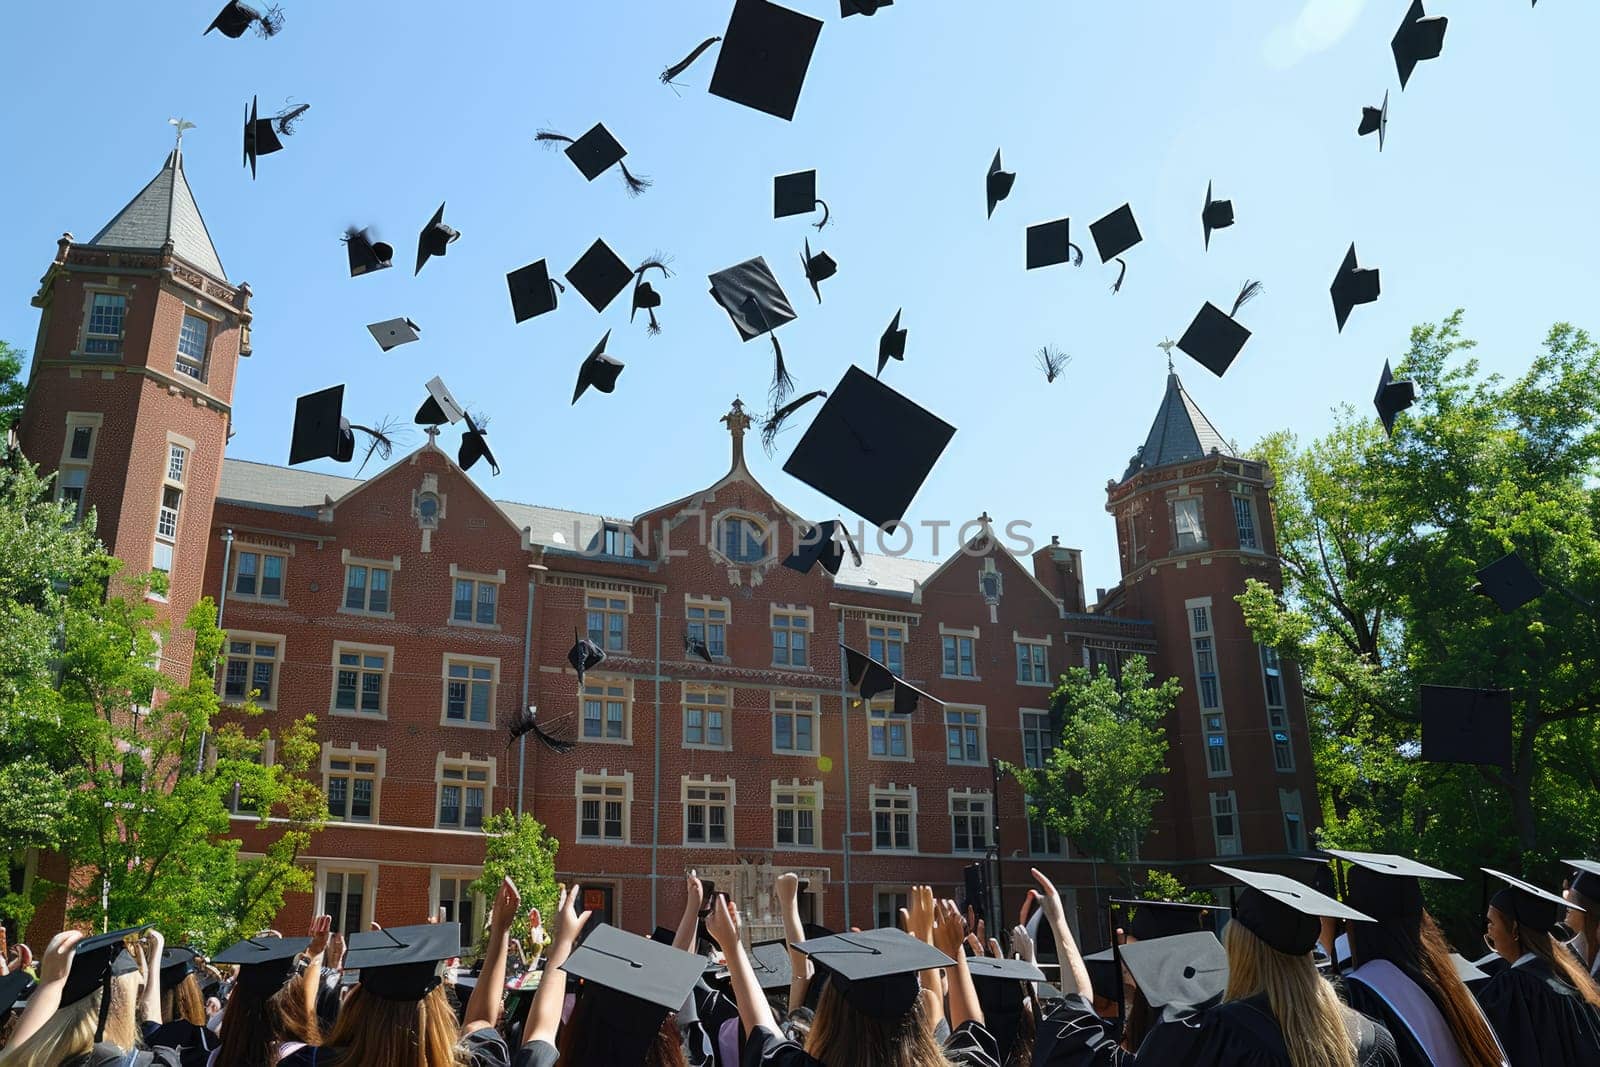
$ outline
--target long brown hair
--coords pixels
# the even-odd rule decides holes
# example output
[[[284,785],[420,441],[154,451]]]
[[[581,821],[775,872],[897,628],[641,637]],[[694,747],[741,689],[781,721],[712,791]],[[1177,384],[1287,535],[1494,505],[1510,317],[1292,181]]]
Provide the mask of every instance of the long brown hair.
[[[1231,1002],[1264,993],[1282,1035],[1292,1067],[1356,1067],[1356,1047],[1345,1026],[1345,1011],[1328,983],[1319,976],[1309,954],[1290,956],[1271,947],[1236,920],[1225,926],[1223,938],[1229,961],[1229,973],[1224,999]]]
[[[949,1063],[929,1024],[923,998],[920,993],[913,1009],[896,1019],[886,1020],[873,1018],[852,1007],[834,982],[826,982],[823,987],[811,1030],[805,1045],[805,1051],[825,1064],[864,1067],[940,1067]]]
[[[204,1000],[194,973],[189,973],[176,985],[162,991],[161,998],[162,1022],[182,1020],[201,1027],[206,1025],[207,1019],[204,1007]]]
[[[311,1045],[319,1044],[320,1034],[316,1018],[309,1008],[305,973],[292,978],[274,991],[251,989],[245,984],[236,984],[225,1006],[221,1026],[218,1062],[233,1067],[273,1067],[278,1046],[286,1041],[298,1041]]]
[[[615,1044],[622,1029],[617,1019],[605,1018],[605,1004],[600,998],[579,993],[571,1015],[560,1029],[557,1043],[560,1062],[578,1064],[614,1064],[619,1062],[619,1054]],[[687,1067],[675,1014],[667,1013],[663,1018],[640,1064],[644,1067]]]
[[[1592,968],[1596,959],[1600,957],[1600,903],[1574,889],[1568,890],[1571,904],[1583,909],[1579,914],[1580,921],[1575,930],[1583,936],[1584,948],[1588,955],[1584,962],[1586,967]],[[1568,913],[1570,917],[1573,910],[1569,908]]]
[[[391,1001],[372,995],[357,984],[343,1003],[333,1030],[325,1042],[330,1064],[367,1065],[381,1064],[385,1067],[457,1067],[459,1027],[442,987],[437,987],[420,1001]]]
[[[1578,963],[1571,953],[1563,947],[1558,951],[1554,941],[1545,929],[1529,926],[1508,916],[1513,926],[1520,945],[1525,951],[1533,953],[1549,964],[1555,975],[1578,992],[1584,1001],[1594,1008],[1600,1009],[1600,989],[1591,977]]]
[[[1424,991],[1439,1009],[1468,1067],[1498,1067],[1503,1060],[1493,1033],[1455,969],[1448,943],[1426,910],[1418,920],[1395,919],[1374,923],[1351,923],[1348,932],[1353,957],[1359,965],[1374,960],[1385,960],[1397,967]]]

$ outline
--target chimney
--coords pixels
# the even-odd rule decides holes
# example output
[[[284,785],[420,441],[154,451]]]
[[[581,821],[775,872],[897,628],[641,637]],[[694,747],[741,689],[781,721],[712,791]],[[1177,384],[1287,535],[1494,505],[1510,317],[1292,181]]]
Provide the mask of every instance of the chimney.
[[[1034,575],[1041,583],[1062,601],[1063,610],[1070,613],[1084,613],[1086,609],[1082,577],[1081,550],[1062,546],[1058,536],[1052,536],[1050,545],[1037,551],[1033,557]]]

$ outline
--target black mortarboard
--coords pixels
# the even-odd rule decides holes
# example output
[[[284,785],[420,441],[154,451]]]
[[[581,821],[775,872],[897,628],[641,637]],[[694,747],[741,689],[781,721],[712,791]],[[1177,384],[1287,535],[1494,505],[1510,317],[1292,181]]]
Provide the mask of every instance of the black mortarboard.
[[[1354,307],[1376,301],[1380,294],[1380,273],[1378,269],[1361,269],[1357,267],[1356,247],[1352,243],[1330,288],[1338,326],[1340,332]]]
[[[1314,889],[1325,896],[1336,897],[1338,893],[1335,875],[1328,856],[1320,853],[1290,855],[1290,859],[1310,864],[1310,874],[1303,880]]]
[[[342,417],[342,403],[345,387],[341,384],[297,398],[289,461],[290,466],[321,458],[330,458],[342,463],[350,461],[354,453],[354,435],[348,421]]]
[[[1126,944],[1120,947],[1121,961],[1152,1008],[1162,1010],[1165,1017],[1170,1018],[1205,1008],[1220,1000],[1226,988],[1228,975],[1227,952],[1211,932],[1189,932]]]
[[[1399,855],[1349,851],[1329,848],[1326,852],[1351,864],[1346,875],[1346,902],[1372,915],[1376,921],[1418,921],[1423,914],[1424,906],[1419,879],[1460,881],[1458,876]]]
[[[1517,553],[1512,552],[1488,564],[1476,572],[1479,583],[1474,592],[1491,598],[1502,612],[1510,613],[1540,597],[1545,591],[1544,583]]]
[[[1380,153],[1385,145],[1389,108],[1388,99],[1389,95],[1386,90],[1381,107],[1363,106],[1362,117],[1358,127],[1358,135],[1365,136],[1377,132]]]
[[[464,472],[471,469],[481,458],[487,461],[494,476],[498,476],[500,472],[497,462],[486,440],[487,423],[476,418],[469,412],[465,412],[463,416],[465,427],[458,451],[458,464]]]
[[[1213,869],[1244,884],[1247,888],[1237,896],[1232,918],[1276,950],[1295,957],[1309,954],[1320,933],[1320,917],[1342,918],[1360,921],[1372,921],[1370,917],[1304,884],[1280,875],[1250,871],[1213,864]]]
[[[226,948],[212,959],[214,963],[231,965],[239,968],[238,984],[242,988],[265,994],[275,992],[293,973],[297,956],[310,946],[310,938],[286,938],[262,937],[246,939]],[[355,935],[350,938],[351,945],[355,940]]]
[[[614,165],[620,166],[621,175],[630,194],[637,195],[652,184],[648,179],[634,176],[622,161],[628,152],[601,122],[597,124],[576,140],[551,130],[539,130],[535,139],[547,145],[566,142],[565,154],[588,181],[592,181]]]
[[[986,176],[986,191],[987,217],[991,217],[996,205],[1008,197],[1014,185],[1016,174],[1002,169],[1001,151],[998,147]]]
[[[1490,905],[1520,923],[1538,930],[1547,931],[1556,924],[1568,909],[1584,910],[1560,895],[1545,890],[1523,880],[1487,867],[1481,867],[1484,873],[1507,883],[1507,888],[1498,891],[1490,900]]]
[[[840,0],[841,17],[847,17],[857,14],[870,16],[876,13],[881,8],[893,5],[894,0]]]
[[[284,146],[279,136],[290,136],[294,132],[293,123],[309,108],[309,104],[292,106],[276,115],[261,119],[258,113],[258,98],[254,97],[246,111],[243,136],[243,154],[244,164],[250,167],[253,180],[256,175],[256,161],[258,157],[280,151]]]
[[[542,259],[507,274],[507,281],[514,312],[515,322],[519,323],[554,310],[557,306],[556,289],[561,288],[560,283],[549,277],[546,261]]]
[[[1228,313],[1209,302],[1205,303],[1178,342],[1178,347],[1217,376],[1223,376],[1251,336],[1251,332],[1234,318],[1238,310],[1260,291],[1261,285],[1255,281],[1246,281]]]
[[[387,352],[398,346],[416,341],[420,336],[420,327],[408,318],[401,317],[371,324],[367,327],[383,351]]]
[[[774,219],[809,213],[819,206],[823,208],[823,218],[813,226],[820,230],[827,224],[830,213],[827,204],[816,195],[816,170],[803,171],[774,176]]]
[[[436,376],[425,385],[429,397],[420,407],[415,418],[416,424],[427,426],[453,425],[464,417],[465,411],[456,401],[440,377]]]
[[[126,951],[124,942],[150,928],[145,925],[120,930],[85,938],[77,944],[61,994],[60,1002],[63,1007],[73,1004],[102,989],[109,979],[137,971],[138,965],[132,954]]]
[[[599,996],[606,1008],[602,1015],[616,1031],[622,1045],[637,1046],[637,1052],[613,1044],[612,1049],[621,1062],[641,1062],[667,1014],[682,1007],[706,967],[705,957],[682,951],[608,925],[599,925],[559,968],[567,974],[583,980],[582,997]]]
[[[660,926],[656,926],[649,938],[657,944],[667,946],[671,946],[675,940],[676,934],[673,929]]]
[[[783,562],[784,566],[802,573],[809,573],[819,561],[830,575],[837,575],[847,550],[856,566],[860,566],[861,556],[844,523],[838,520],[827,520],[806,529],[800,536],[793,551]]]
[[[909,715],[915,713],[922,698],[942,706],[943,702],[906,682],[881,663],[841,642],[840,648],[844,650],[846,659],[846,673],[849,684],[858,694],[863,701],[870,701],[880,693],[892,691],[894,695],[892,714]]]
[[[908,331],[900,327],[900,320],[903,309],[897,309],[897,312],[881,337],[878,354],[877,374],[880,376],[888,361],[892,359],[903,361],[905,352]]]
[[[606,659],[606,652],[587,638],[579,638],[569,651],[567,659],[576,672],[579,690],[584,686],[584,677],[586,672]]]
[[[1421,755],[1428,762],[1480,764],[1510,768],[1512,747],[1512,708],[1511,691],[1423,685],[1420,693]]]
[[[823,22],[765,0],[737,0],[722,41],[709,89],[712,94],[791,121]]]
[[[434,215],[423,229],[419,236],[414,276],[419,272],[431,256],[445,256],[449,245],[459,238],[459,232],[442,221],[446,203],[442,202]]]
[[[982,956],[969,956],[967,960],[968,968],[975,982],[993,981],[1014,982],[1042,982],[1047,977],[1038,966],[1025,960]]]
[[[1230,227],[1235,223],[1232,200],[1214,200],[1212,196],[1213,185],[1209,181],[1202,213],[1205,247],[1209,249],[1209,239],[1213,230]]]
[[[263,12],[238,0],[231,0],[221,10],[202,35],[208,35],[214,28],[230,39],[238,39],[254,24],[257,28],[257,33],[264,38],[270,38],[282,29],[283,15],[281,9],[274,5]]]
[[[1173,936],[1203,930],[1209,915],[1217,909],[1212,905],[1156,900],[1112,898],[1111,905],[1135,909],[1131,920],[1125,928],[1127,934],[1142,941]]]
[[[1026,229],[1026,269],[1033,269],[1070,262],[1074,265],[1081,265],[1082,252],[1070,239],[1070,218],[1064,218],[1030,226]]]
[[[1129,204],[1125,204],[1090,225],[1090,231],[1103,264],[1109,262],[1141,242],[1142,236]]]
[[[955,961],[941,951],[897,929],[888,928],[838,934],[805,942],[792,946],[829,972],[830,980],[855,1010],[875,1019],[895,1020],[912,1009],[919,993],[918,971],[955,965]]]
[[[648,311],[650,326],[647,332],[655,334],[660,333],[660,326],[654,314],[655,309],[661,306],[662,300],[660,295],[649,281],[643,278],[642,274],[637,274],[632,296],[629,322],[633,321],[637,311],[642,308]]]
[[[610,248],[603,239],[597,239],[583,255],[567,272],[565,277],[597,312],[602,312],[633,279],[633,271]]]
[[[1569,887],[1575,892],[1592,901],[1600,901],[1600,862],[1588,860],[1562,860],[1564,864],[1572,868]]]
[[[1374,399],[1374,404],[1388,436],[1392,438],[1395,419],[1400,412],[1409,408],[1415,401],[1415,384],[1408,380],[1395,380],[1389,363],[1386,359]]]
[[[386,1001],[411,1002],[422,1000],[440,984],[442,963],[461,954],[461,928],[458,922],[444,922],[395,927],[353,934],[349,937],[345,966],[360,970],[360,988]]]
[[[954,434],[955,428],[857,367],[851,366],[828,398],[782,469],[879,527],[899,521]]]
[[[755,257],[709,276],[711,296],[728,315],[744,341],[770,333],[775,357],[772,393],[775,400],[783,400],[794,386],[785,368],[781,346],[774,330],[797,317],[781,287],[762,257]]]
[[[780,938],[753,943],[749,953],[751,965],[761,989],[765,991],[788,990],[792,977],[792,964],[786,942]]]
[[[576,744],[573,740],[559,736],[548,730],[538,722],[538,707],[529,704],[515,715],[510,725],[508,745],[531,732],[555,753],[564,755],[574,750]]]
[[[159,978],[160,986],[163,991],[174,988],[195,971],[194,962],[196,954],[192,949],[181,947],[164,948],[159,969]]]
[[[1417,63],[1421,61],[1436,58],[1441,54],[1448,21],[1444,16],[1427,17],[1422,0],[1413,0],[1404,19],[1392,40],[1391,45],[1402,89],[1404,89]]]
[[[610,334],[609,330],[581,365],[572,401],[574,405],[582,394],[591,387],[606,394],[613,393],[618,378],[625,365],[621,362],[605,353]]]
[[[0,1028],[4,1025],[11,1011],[25,1001],[31,994],[36,984],[33,978],[25,971],[20,969],[0,977]]]
[[[350,277],[356,277],[392,267],[393,249],[388,243],[372,241],[368,230],[353,227],[347,230],[343,240],[347,247]]]
[[[1001,1062],[1009,1062],[1021,1021],[1027,990],[1025,983],[1042,982],[1046,976],[1037,966],[1024,960],[981,956],[968,956],[967,963],[983,1014],[984,1026],[990,1032],[999,1048]]]
[[[837,270],[837,265],[834,259],[824,251],[812,255],[808,238],[805,242],[805,249],[802,261],[805,275],[819,303],[821,303],[819,283],[833,276]]]

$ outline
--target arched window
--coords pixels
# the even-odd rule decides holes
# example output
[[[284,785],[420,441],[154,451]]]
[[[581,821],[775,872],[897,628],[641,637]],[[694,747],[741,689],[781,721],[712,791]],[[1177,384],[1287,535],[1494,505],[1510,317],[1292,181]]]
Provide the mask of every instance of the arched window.
[[[718,548],[721,554],[733,563],[750,564],[760,562],[769,555],[768,530],[766,525],[753,517],[741,515],[729,515],[721,520],[719,527]]]

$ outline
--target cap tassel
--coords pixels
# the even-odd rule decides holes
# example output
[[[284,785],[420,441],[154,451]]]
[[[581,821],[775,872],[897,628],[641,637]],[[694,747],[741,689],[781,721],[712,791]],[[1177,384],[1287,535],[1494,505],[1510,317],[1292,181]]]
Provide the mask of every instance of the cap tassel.
[[[675,79],[697,60],[708,49],[722,39],[720,36],[712,36],[701,43],[681,61],[664,69],[659,78],[662,83],[670,86],[675,84]]]
[[[1127,269],[1126,261],[1121,257],[1116,257],[1116,261],[1120,266],[1119,272],[1116,280],[1113,285],[1111,290],[1114,294],[1119,292],[1124,282]]]
[[[1242,287],[1235,301],[1229,314],[1230,318],[1236,316],[1239,310],[1259,293],[1263,284],[1257,280],[1247,280]]]
[[[658,251],[634,269],[635,278],[634,291],[634,310],[638,310],[637,294],[640,287],[644,282],[646,273],[653,269],[660,270],[664,278],[670,278],[672,273],[667,265],[668,257]],[[646,335],[653,336],[661,335],[662,329],[656,316],[654,307],[646,308],[649,319]],[[630,323],[634,315],[630,314]]]
[[[280,112],[269,120],[277,132],[283,136],[291,136],[295,133],[294,125],[298,120],[309,108],[310,104],[301,104]]]
[[[775,333],[769,333],[775,353],[774,373],[770,391],[770,397],[775,404],[780,403],[793,391],[795,384],[793,379],[786,368],[780,343]]]
[[[108,963],[102,982],[101,994],[94,1040],[96,1044],[103,1041],[112,999],[112,987],[114,979],[111,967]]]
[[[631,173],[623,162],[619,161],[618,165],[630,197],[637,197],[654,183],[647,177],[639,177]]]
[[[1037,365],[1045,372],[1047,383],[1052,383],[1060,374],[1072,357],[1051,346],[1045,345],[1039,350],[1036,356]]]
[[[761,425],[761,440],[765,453],[771,458],[775,445],[777,436],[787,418],[808,403],[827,396],[827,391],[818,390],[809,393],[777,409],[764,418]]]
[[[576,741],[559,737],[550,732],[540,725],[537,720],[537,710],[531,707],[513,721],[507,748],[516,741],[531,732],[548,748],[557,754],[566,755],[576,748]]]
[[[384,461],[388,461],[392,455],[394,440],[392,436],[396,422],[386,419],[376,428],[351,423],[350,430],[361,431],[369,436],[368,446],[361,465],[354,477],[359,478],[363,470],[375,453]]]
[[[821,220],[813,224],[814,228],[820,231],[828,224],[830,216],[829,208],[825,201],[818,199],[815,204],[821,206],[823,212],[823,216]]]
[[[649,317],[649,323],[647,327],[647,335],[652,336],[657,336],[661,334],[662,329],[656,317],[654,309],[647,309],[647,313]]]
[[[284,23],[284,15],[280,6],[274,5],[258,16],[256,20],[256,31],[261,38],[271,38],[282,30]]]

